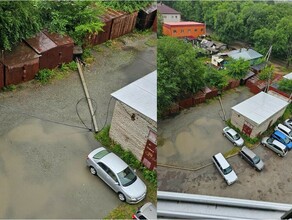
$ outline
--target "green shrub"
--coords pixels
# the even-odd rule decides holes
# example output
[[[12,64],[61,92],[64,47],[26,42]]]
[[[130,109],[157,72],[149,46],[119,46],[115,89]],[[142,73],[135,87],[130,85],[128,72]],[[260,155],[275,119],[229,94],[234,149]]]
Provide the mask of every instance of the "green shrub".
[[[61,72],[68,72],[69,70],[69,69],[68,65],[67,65],[63,63],[60,67]]]
[[[16,85],[10,84],[12,85],[9,85],[5,87],[3,87],[3,91],[12,91],[16,90]]]
[[[77,71],[78,67],[77,69],[77,63],[74,61],[69,62],[71,63],[66,64],[70,70],[75,71]]]
[[[110,147],[111,143],[111,138],[110,140],[109,134],[110,126],[106,126],[105,128],[100,131],[100,132],[95,135],[95,138],[103,145],[107,147]]]
[[[36,76],[35,78],[39,81],[44,84],[44,83],[48,83],[50,79],[54,76],[54,71],[52,70],[46,69],[42,69],[44,70],[40,70]]]

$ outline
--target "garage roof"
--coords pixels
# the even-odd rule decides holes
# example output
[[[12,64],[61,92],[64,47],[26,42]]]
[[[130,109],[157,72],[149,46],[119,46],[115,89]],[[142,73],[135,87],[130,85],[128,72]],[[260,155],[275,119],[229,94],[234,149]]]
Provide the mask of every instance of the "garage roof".
[[[256,59],[262,57],[263,57],[263,55],[254,50],[250,48],[249,49],[243,48],[240,49],[231,51],[227,53],[228,56],[232,58],[237,60],[238,59],[243,58],[243,59],[248,61],[251,60]]]
[[[272,95],[262,92],[244,101],[233,107],[231,109],[235,111],[241,115],[249,119],[259,125],[268,119],[272,116],[286,107],[289,103]]]
[[[130,107],[136,110],[156,122],[157,120],[157,70],[137,80],[115,92],[110,94],[118,100],[124,103]]]

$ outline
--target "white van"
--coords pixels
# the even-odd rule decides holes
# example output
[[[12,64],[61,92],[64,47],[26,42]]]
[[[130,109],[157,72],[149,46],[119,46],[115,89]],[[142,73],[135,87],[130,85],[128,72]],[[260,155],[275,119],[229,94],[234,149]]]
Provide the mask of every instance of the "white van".
[[[278,130],[286,136],[291,140],[292,140],[292,130],[286,126],[280,123],[281,124],[278,124],[275,128],[275,130]]]
[[[235,182],[238,178],[236,174],[233,170],[229,163],[227,161],[221,153],[218,153],[212,157],[212,159],[215,165],[221,174],[224,178],[227,184],[230,185]]]

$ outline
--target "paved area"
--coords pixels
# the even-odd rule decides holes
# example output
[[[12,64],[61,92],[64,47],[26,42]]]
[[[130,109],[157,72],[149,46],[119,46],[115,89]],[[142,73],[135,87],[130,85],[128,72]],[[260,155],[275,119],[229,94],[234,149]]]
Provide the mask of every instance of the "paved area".
[[[195,168],[203,165],[211,161],[211,156],[219,152],[223,153],[229,150],[233,147],[232,143],[227,140],[222,134],[222,130],[225,125],[222,112],[219,101],[217,98],[207,103],[201,104],[195,107],[183,111],[177,116],[173,118],[165,120],[159,122],[159,126],[158,133],[159,139],[162,144],[158,147],[158,162],[161,164],[170,165],[188,168]],[[227,119],[231,117],[231,107],[239,103],[252,96],[247,87],[240,87],[238,88],[224,93],[222,100]]]
[[[77,72],[61,80],[56,80],[45,86],[32,82],[23,84],[20,88],[13,92],[0,93],[0,196],[0,218],[94,218],[101,219],[120,204],[116,194],[106,185],[96,177],[92,176],[86,167],[86,157],[88,153],[99,145],[88,130],[61,125],[63,123],[83,127],[76,114],[76,104],[79,99],[85,97]],[[144,44],[150,39],[156,39],[156,34],[137,38],[124,38],[121,47],[112,48],[102,47],[94,52],[95,60],[93,64],[86,66],[84,72],[91,97],[97,104],[96,118],[100,129],[105,122],[111,93],[156,69],[156,47]],[[91,126],[86,102],[81,102],[79,109],[80,114],[87,126]],[[114,104],[111,100],[107,124],[110,124]],[[58,124],[30,117],[28,114],[61,123]]]
[[[228,159],[228,161],[238,175],[239,180],[230,186],[228,186],[213,164],[195,172],[162,167],[158,167],[158,190],[165,191],[188,193],[236,198],[285,203],[292,203],[292,183],[291,168],[290,164],[292,163],[292,152],[290,152],[283,158],[278,157],[274,152],[260,145],[254,151],[262,158],[265,163],[265,169],[261,172],[257,172],[248,164],[237,155]]]

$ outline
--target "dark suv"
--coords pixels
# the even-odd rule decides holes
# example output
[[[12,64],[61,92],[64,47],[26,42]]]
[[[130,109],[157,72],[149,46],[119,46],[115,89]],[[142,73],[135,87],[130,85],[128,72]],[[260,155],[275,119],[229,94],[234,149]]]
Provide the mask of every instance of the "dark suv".
[[[260,158],[260,157],[255,154],[255,153],[245,146],[244,145],[239,153],[240,157],[247,161],[248,163],[258,171],[261,171],[264,167],[264,163]]]

